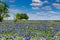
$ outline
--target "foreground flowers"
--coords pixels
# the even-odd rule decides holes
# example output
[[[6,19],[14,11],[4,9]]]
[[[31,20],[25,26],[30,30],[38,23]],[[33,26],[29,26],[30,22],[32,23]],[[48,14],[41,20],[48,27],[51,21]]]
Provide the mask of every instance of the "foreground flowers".
[[[60,36],[59,38],[60,32],[58,31],[55,32],[55,30],[59,30],[57,29],[54,30],[54,26],[52,29],[52,26],[51,28],[49,24],[49,28],[47,25],[43,24],[35,24],[31,23],[33,24],[29,23],[31,24],[23,23],[14,23],[16,24],[12,23],[5,23],[1,24],[0,22],[0,40],[60,40]]]

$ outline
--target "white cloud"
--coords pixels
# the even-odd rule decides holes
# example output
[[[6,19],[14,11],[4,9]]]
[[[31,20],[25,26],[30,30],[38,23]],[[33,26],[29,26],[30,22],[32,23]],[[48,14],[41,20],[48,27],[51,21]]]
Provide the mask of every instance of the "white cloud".
[[[60,0],[56,0],[56,2],[60,2]]]
[[[43,4],[41,3],[33,3],[29,5],[33,6],[41,6]]]
[[[21,13],[22,11],[18,9],[9,9],[9,12],[12,13]]]
[[[14,19],[15,14],[18,13],[22,13],[22,11],[18,9],[9,9],[9,12],[11,16],[10,15],[9,20]]]
[[[32,2],[38,2],[39,4],[40,0],[32,0]]]
[[[50,11],[51,14],[58,15],[60,14],[60,12],[58,12]]]
[[[45,0],[44,3],[49,3],[47,2],[49,1]]]
[[[44,3],[40,1],[41,2],[33,2],[29,5],[34,6],[40,6]]]
[[[39,9],[39,7],[32,7],[33,10]]]
[[[46,7],[42,7],[41,9],[44,10],[52,10],[52,7],[48,6],[44,6]]]
[[[49,14],[49,12],[37,12],[38,13],[32,14],[32,13],[27,14],[29,15],[29,20],[58,20],[59,19],[59,16],[52,16]],[[50,15],[50,16],[49,16]],[[55,17],[56,17],[56,18]],[[55,19],[54,18],[55,18]]]
[[[53,16],[48,17],[50,18],[47,17],[47,20],[60,20],[60,16],[55,16],[57,15]]]
[[[44,3],[50,3],[46,0],[43,2],[40,0],[32,0],[32,3],[30,4],[32,7],[32,9],[37,9],[41,6],[43,6]],[[46,8],[49,9],[50,9],[50,7]],[[36,7],[37,8],[35,8],[35,7]]]
[[[27,13],[29,17],[29,20],[40,20],[41,18],[41,16],[38,16],[35,12],[34,14],[32,13]]]
[[[33,7],[37,7],[32,9],[36,9],[44,4],[43,3],[43,2],[39,0],[32,0],[32,3],[30,5]]]
[[[59,14],[60,12],[56,12],[52,11],[45,12],[41,11],[42,12],[37,12],[33,14],[34,13],[27,13],[29,17],[29,20],[60,20],[60,15]],[[14,14],[20,12],[21,14],[22,11],[18,9],[8,9],[10,10],[9,14],[10,12],[11,17],[9,17],[9,19],[13,19],[14,18]],[[57,14],[58,14],[58,15],[57,16]]]
[[[37,12],[36,15],[43,16],[47,16],[48,14],[49,13],[41,12]]]
[[[58,9],[60,9],[60,4],[56,3],[51,4]]]

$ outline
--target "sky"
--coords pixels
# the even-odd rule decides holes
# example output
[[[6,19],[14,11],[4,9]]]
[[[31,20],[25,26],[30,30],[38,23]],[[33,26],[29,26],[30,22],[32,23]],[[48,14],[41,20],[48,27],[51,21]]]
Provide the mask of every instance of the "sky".
[[[9,12],[11,16],[10,18],[9,16],[9,19],[13,19],[15,14],[18,13],[27,13],[29,17],[29,20],[60,20],[60,0],[2,0],[5,2],[9,5]]]

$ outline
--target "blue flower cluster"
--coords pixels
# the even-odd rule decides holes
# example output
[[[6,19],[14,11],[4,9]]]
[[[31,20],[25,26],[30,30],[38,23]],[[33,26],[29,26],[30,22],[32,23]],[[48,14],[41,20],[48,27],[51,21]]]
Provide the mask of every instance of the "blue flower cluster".
[[[22,40],[48,40],[46,39],[51,40],[56,40],[54,39],[59,40],[60,40],[60,37],[58,36],[60,33],[59,34],[60,29],[59,31],[60,26],[59,28],[60,25],[55,24],[53,25],[54,24],[41,23],[20,23],[16,22],[18,23],[12,23],[14,22],[10,23],[5,22],[7,23],[3,22],[1,23],[0,24],[0,40],[3,40],[1,39],[6,40],[4,39],[9,40],[10,39],[15,40],[19,40],[17,39]],[[56,36],[57,34],[57,38]],[[56,26],[56,27],[55,28],[55,26]]]

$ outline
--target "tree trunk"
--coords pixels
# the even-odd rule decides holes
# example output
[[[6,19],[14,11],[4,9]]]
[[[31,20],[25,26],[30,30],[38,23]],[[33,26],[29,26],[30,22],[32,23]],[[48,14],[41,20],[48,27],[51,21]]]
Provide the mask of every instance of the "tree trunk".
[[[0,16],[0,22],[2,22],[3,21],[3,17]]]

